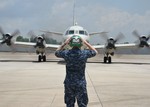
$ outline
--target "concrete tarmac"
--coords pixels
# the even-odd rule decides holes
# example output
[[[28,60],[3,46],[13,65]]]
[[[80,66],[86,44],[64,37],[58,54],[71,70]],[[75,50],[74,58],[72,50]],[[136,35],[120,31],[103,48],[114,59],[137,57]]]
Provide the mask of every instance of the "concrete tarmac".
[[[56,58],[53,53],[47,56],[47,62],[40,62],[42,63],[37,62],[37,55],[33,54],[17,53],[10,53],[12,52],[2,53],[1,51],[0,56],[0,107],[65,107],[64,100],[64,92],[63,83],[65,76],[65,64],[59,61],[63,59]],[[113,57],[112,64],[106,64],[102,63],[104,57],[98,54],[96,57],[89,59],[87,64],[86,71],[87,87],[88,91],[89,101],[88,107],[150,107],[150,55],[123,55],[119,57]]]

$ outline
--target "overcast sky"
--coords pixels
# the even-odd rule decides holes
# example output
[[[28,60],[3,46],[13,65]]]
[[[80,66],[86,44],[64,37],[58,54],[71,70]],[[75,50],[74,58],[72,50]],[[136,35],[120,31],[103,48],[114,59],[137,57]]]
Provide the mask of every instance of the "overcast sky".
[[[125,36],[124,40],[122,41],[126,41],[133,42],[137,40],[132,34],[132,31],[136,29],[140,34],[144,34],[146,35],[150,34],[150,0],[76,0],[76,5],[75,14],[77,23],[81,26],[82,26],[90,32],[109,31],[108,35],[112,37],[116,37],[116,35],[120,32],[122,32]],[[61,32],[64,32],[68,27],[72,25],[73,7],[73,0],[0,0],[0,26],[3,28],[6,33],[10,33],[14,31],[15,29],[19,29],[20,30],[22,35],[26,36],[29,31],[32,30],[37,34],[41,34],[40,29],[45,30]],[[101,42],[100,37],[96,37],[99,39],[92,39],[92,42]]]

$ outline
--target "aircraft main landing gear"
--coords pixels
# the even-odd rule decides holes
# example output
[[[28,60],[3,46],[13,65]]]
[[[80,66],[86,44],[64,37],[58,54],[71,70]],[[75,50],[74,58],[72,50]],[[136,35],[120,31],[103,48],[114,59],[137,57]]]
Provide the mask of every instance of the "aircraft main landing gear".
[[[38,58],[38,62],[41,62],[43,59],[43,62],[46,62],[46,55],[39,55]]]
[[[104,63],[108,63],[106,62],[111,63],[112,59],[111,60],[111,56],[107,56],[109,55],[105,56],[104,57]]]

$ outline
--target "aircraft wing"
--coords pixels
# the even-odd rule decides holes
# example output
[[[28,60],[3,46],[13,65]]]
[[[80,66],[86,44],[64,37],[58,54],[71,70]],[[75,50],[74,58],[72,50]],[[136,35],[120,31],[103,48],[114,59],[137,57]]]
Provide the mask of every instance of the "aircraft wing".
[[[89,34],[90,36],[94,35],[98,35],[99,33],[99,35],[102,34],[109,33],[107,32],[94,32]]]
[[[0,45],[2,41],[3,40],[0,40]]]
[[[52,44],[46,44],[46,48],[52,50],[56,50],[59,46],[60,48],[60,45]]]
[[[125,48],[137,48],[138,46],[138,45],[134,43],[130,43],[128,44],[117,44],[114,46],[118,49]]]
[[[27,47],[32,47],[36,45],[36,43],[26,42],[15,42],[14,45]]]
[[[135,43],[131,43],[127,44],[115,44],[115,47],[118,49],[133,48],[137,48],[139,46]],[[93,45],[94,48],[99,49],[104,49],[105,47],[105,45]],[[150,46],[150,43],[148,43],[149,44]]]
[[[117,46],[115,47],[119,49],[122,48],[138,48],[139,47],[138,44],[134,43],[130,43],[128,44],[118,44],[114,45]],[[150,46],[150,43],[147,44]]]
[[[104,49],[105,47],[105,45],[91,45],[96,49]]]
[[[25,47],[34,47],[36,44],[37,43],[25,42],[15,42],[14,45]],[[46,44],[46,49],[55,50],[61,45],[51,44]]]
[[[49,33],[49,34],[53,35],[57,35],[62,36],[64,34],[59,32],[54,32],[41,30],[41,32]]]

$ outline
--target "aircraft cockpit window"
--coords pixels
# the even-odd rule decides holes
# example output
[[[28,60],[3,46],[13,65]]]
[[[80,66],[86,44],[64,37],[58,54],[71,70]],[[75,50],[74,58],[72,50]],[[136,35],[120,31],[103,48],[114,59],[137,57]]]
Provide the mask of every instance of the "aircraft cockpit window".
[[[79,34],[85,35],[89,35],[88,34],[86,31],[81,30],[80,29]]]
[[[85,33],[85,32],[81,30],[80,32],[79,30],[79,34],[80,34],[84,35]]]
[[[70,30],[69,33],[70,34],[74,34],[74,30]]]

